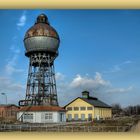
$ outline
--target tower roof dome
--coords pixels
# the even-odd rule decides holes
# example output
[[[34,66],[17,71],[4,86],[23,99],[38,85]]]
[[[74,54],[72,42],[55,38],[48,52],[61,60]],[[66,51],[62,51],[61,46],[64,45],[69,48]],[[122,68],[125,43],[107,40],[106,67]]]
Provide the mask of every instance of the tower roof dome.
[[[47,16],[44,14],[40,14],[37,18],[35,23],[34,26],[33,26],[27,30],[27,31],[25,35],[24,39],[31,37],[38,36],[44,36],[53,37],[57,39],[59,39],[59,38],[58,34],[54,28],[50,26]]]

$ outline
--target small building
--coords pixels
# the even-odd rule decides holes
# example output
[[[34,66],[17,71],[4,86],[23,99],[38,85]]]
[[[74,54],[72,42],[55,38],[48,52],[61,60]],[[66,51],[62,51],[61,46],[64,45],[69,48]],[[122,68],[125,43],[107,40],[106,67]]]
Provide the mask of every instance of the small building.
[[[65,111],[66,112],[64,108],[57,106],[26,106],[24,107],[20,107],[22,108],[18,111],[17,116],[17,120],[26,123],[24,122],[33,123],[58,123],[65,122],[66,120],[66,115]]]
[[[19,107],[13,104],[6,104],[8,105],[3,104],[5,105],[1,104],[0,107],[0,121],[15,121],[16,120],[17,112],[19,109]]]
[[[112,117],[112,107],[94,97],[89,96],[89,92],[87,91],[83,91],[82,93],[82,97],[79,97],[75,99],[69,103],[64,107],[66,110],[66,117],[67,121],[91,121],[95,119],[97,120],[102,119],[108,119]]]

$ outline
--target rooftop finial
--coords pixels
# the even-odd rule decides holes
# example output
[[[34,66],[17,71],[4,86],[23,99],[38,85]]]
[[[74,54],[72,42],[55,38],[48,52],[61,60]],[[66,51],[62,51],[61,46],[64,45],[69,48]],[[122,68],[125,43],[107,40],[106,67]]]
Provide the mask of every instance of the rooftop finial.
[[[37,22],[35,23],[44,23],[49,24],[47,16],[44,14],[40,14],[37,18]]]

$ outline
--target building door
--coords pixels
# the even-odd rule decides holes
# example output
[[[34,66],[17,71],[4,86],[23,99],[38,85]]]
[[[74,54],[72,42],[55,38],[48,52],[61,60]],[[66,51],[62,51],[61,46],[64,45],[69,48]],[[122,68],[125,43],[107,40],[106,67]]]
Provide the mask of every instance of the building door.
[[[92,114],[88,114],[88,121],[92,121]]]
[[[63,116],[62,115],[64,114],[60,113],[60,122],[64,121],[63,120]]]
[[[74,114],[74,120],[77,121],[78,119],[78,114]]]
[[[62,113],[60,113],[60,122],[63,122],[64,120],[64,114]]]
[[[72,114],[68,114],[68,121],[71,121],[72,119]]]
[[[21,117],[21,122],[23,122],[23,114]]]
[[[81,120],[84,121],[85,119],[85,114],[81,114]]]

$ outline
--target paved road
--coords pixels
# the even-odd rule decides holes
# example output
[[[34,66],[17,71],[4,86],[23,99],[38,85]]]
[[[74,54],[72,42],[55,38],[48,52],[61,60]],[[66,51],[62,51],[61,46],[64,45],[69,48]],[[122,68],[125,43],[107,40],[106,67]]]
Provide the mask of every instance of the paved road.
[[[136,125],[131,128],[130,132],[140,132],[140,120]]]

